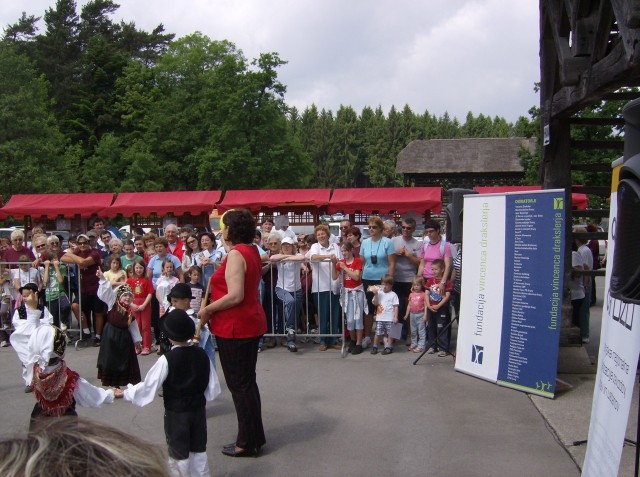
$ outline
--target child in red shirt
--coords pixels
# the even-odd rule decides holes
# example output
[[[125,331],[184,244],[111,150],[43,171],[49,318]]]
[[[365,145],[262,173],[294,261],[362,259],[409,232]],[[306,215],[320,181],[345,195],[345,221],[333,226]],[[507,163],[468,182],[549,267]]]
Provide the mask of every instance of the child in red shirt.
[[[133,301],[130,307],[137,323],[139,324],[140,332],[142,336],[142,348],[141,355],[149,355],[152,342],[151,333],[151,308],[150,304],[152,296],[154,292],[152,281],[146,277],[146,267],[144,259],[138,258],[133,266],[133,276],[127,279],[125,283],[129,284],[133,292]]]
[[[432,269],[433,277],[428,279],[426,286],[425,297],[428,301],[427,310],[427,317],[428,334],[431,344],[428,354],[433,354],[439,350],[438,356],[443,357],[449,354],[450,336],[451,331],[450,329],[438,337],[439,334],[450,321],[450,315],[449,302],[453,288],[450,281],[444,279],[445,264],[444,260],[437,259],[432,262]],[[441,293],[441,285],[444,285],[444,293]]]
[[[334,280],[338,279],[340,272],[343,272],[343,282],[344,286],[341,290],[340,302],[346,316],[350,339],[348,346],[348,352],[355,355],[362,353],[362,343],[364,324],[363,320],[364,300],[364,290],[361,279],[363,264],[362,259],[353,255],[354,246],[350,243],[346,242],[342,244],[341,249],[344,258],[337,262],[332,274]]]

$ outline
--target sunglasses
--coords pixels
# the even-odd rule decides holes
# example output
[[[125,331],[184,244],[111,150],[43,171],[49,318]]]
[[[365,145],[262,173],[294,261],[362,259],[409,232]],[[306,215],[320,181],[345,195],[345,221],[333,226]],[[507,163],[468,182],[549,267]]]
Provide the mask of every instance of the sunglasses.
[[[87,241],[80,241],[76,243],[79,245],[88,245],[89,242]]]

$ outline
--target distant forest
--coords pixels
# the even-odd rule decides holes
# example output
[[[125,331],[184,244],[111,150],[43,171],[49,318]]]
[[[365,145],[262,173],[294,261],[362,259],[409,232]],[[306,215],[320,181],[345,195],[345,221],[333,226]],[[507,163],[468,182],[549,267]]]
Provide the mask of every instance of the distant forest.
[[[110,0],[92,0],[78,10],[74,0],[59,0],[40,17],[26,13],[5,28],[0,43],[0,161],[4,172],[2,193],[5,199],[15,193],[187,190],[329,187],[371,187],[403,185],[403,178],[395,173],[396,154],[412,140],[440,138],[539,136],[538,107],[533,108],[513,124],[502,118],[469,112],[463,124],[453,117],[413,112],[409,105],[385,113],[379,108],[365,107],[361,112],[345,105],[335,112],[310,105],[303,112],[285,104],[286,86],[278,80],[278,70],[285,63],[276,52],[264,53],[249,61],[231,41],[211,39],[199,32],[177,39],[160,24],[151,33],[138,29],[133,22],[114,23],[111,18],[119,6]],[[529,183],[538,183],[538,154],[522,157]]]

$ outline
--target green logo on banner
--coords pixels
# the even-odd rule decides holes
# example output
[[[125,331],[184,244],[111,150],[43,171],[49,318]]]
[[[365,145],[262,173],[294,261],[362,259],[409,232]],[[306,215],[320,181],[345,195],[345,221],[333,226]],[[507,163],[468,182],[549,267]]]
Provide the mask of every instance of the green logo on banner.
[[[564,199],[562,198],[554,198],[554,209],[556,210],[560,209],[564,209]]]

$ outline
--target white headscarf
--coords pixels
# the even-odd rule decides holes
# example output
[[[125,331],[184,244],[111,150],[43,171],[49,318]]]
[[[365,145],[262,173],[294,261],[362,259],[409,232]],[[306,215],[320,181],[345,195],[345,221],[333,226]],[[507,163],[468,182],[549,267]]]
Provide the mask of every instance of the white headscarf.
[[[43,369],[47,366],[52,357],[64,358],[66,346],[66,338],[60,329],[52,325],[41,325],[32,334],[28,343],[28,347],[30,354],[29,363],[38,363],[39,367]]]

